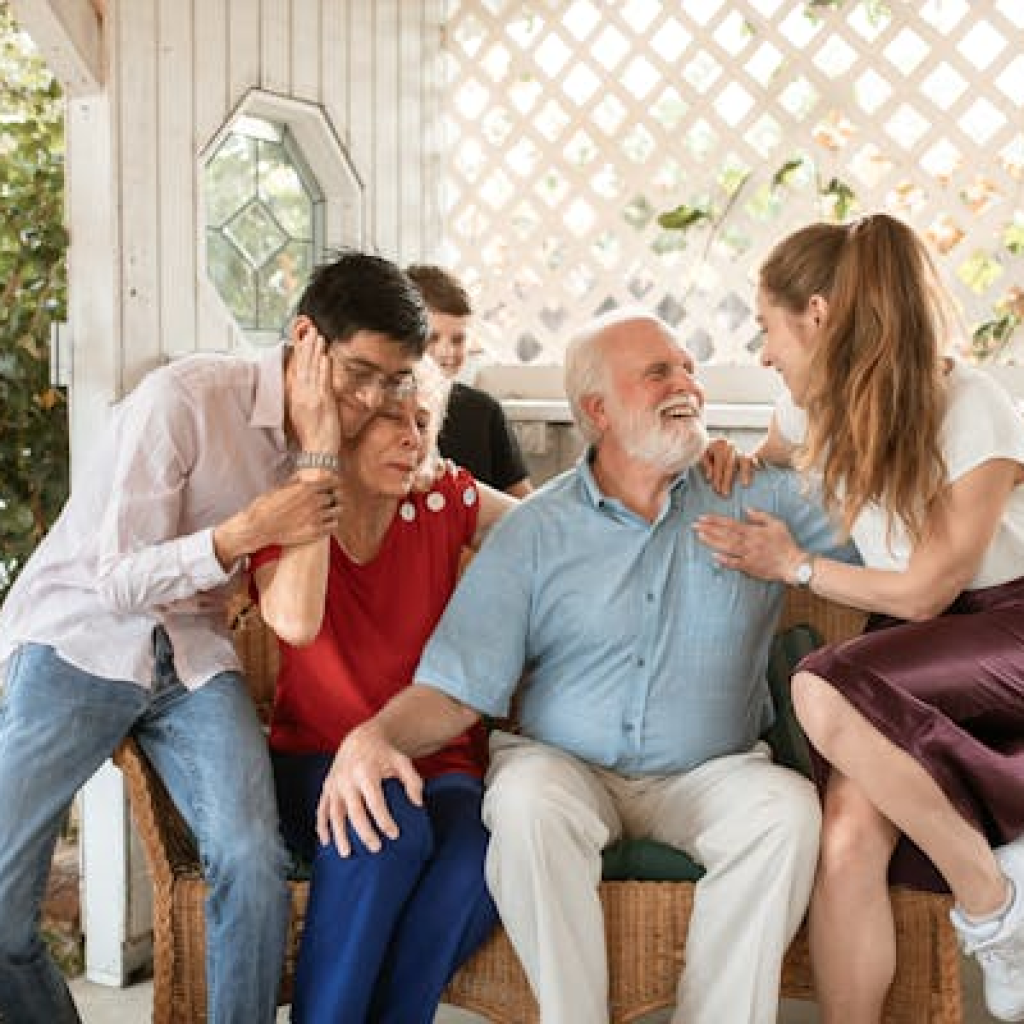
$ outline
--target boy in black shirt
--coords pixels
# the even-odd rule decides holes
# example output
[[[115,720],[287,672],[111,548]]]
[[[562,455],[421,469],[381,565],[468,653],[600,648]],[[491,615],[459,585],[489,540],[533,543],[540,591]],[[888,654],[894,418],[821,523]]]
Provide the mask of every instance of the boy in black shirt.
[[[532,488],[518,443],[507,422],[500,403],[485,392],[456,380],[466,358],[467,332],[472,315],[472,306],[466,289],[451,272],[435,265],[412,265],[405,272],[420,291],[428,308],[430,328],[426,349],[453,383],[447,412],[439,438],[440,453],[467,469],[479,480],[516,497],[524,497]]]

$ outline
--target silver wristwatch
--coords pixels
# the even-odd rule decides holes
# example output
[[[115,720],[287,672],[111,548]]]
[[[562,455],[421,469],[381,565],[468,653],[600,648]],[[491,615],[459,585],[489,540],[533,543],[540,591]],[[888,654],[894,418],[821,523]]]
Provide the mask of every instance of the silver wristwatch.
[[[793,576],[793,581],[797,586],[804,587],[808,587],[813,579],[814,571],[814,560],[813,556],[804,555],[800,563],[796,566]]]
[[[319,451],[300,451],[294,457],[294,465],[297,470],[304,469],[321,469],[336,473],[340,471],[340,457],[335,453]]]

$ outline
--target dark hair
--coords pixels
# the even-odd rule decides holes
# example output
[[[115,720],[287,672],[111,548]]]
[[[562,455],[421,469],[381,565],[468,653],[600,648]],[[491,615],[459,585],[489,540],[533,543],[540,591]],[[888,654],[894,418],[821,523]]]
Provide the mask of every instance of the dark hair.
[[[341,250],[331,262],[321,265],[314,270],[296,308],[296,314],[308,316],[328,342],[346,341],[360,331],[369,331],[385,335],[397,342],[403,350],[417,357],[424,353],[428,332],[427,311],[419,292],[396,264],[382,257],[355,250]]]
[[[437,265],[418,264],[407,267],[406,273],[421,293],[429,309],[435,312],[455,316],[468,316],[472,314],[471,300],[465,287],[453,273]]]

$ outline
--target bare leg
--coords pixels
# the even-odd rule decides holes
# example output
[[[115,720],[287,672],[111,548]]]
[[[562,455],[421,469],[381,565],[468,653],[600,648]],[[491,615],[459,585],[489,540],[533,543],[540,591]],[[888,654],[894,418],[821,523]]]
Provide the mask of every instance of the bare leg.
[[[970,915],[983,916],[994,912],[1005,905],[1010,890],[985,837],[962,817],[928,773],[913,758],[882,735],[832,686],[812,673],[799,672],[793,679],[794,710],[812,744],[835,769],[856,785],[866,800],[925,852],[948,883],[959,906]]]
[[[823,1024],[878,1024],[895,969],[895,933],[887,882],[887,867],[899,834],[851,781],[834,772],[826,792],[820,859],[809,914],[810,952]]]

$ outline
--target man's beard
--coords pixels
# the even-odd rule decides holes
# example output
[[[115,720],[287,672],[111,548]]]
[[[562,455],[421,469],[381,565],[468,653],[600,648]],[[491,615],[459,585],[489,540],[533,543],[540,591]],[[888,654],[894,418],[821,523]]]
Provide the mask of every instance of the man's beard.
[[[620,406],[614,396],[608,396],[606,401],[618,429],[618,441],[629,456],[668,474],[678,474],[696,464],[703,454],[709,441],[706,428],[697,414],[685,420],[664,422],[662,415],[665,410],[686,404],[695,411],[699,408],[692,399],[676,397],[665,401],[654,410],[630,410]]]

